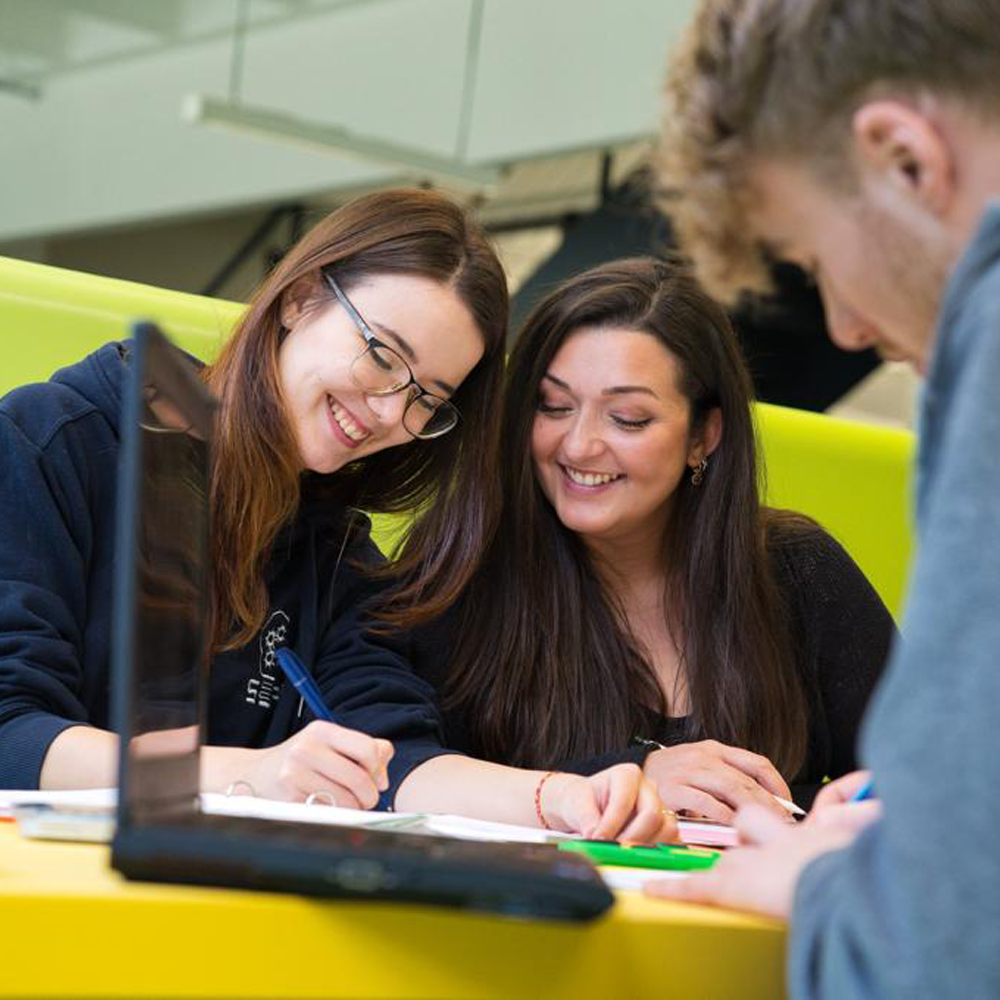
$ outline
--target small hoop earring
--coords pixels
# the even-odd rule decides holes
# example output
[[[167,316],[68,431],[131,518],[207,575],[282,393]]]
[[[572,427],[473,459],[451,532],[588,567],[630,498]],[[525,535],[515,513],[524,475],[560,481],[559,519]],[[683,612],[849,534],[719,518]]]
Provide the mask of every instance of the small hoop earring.
[[[707,458],[702,458],[696,465],[692,467],[691,476],[691,485],[697,488],[702,484],[708,466],[708,462]]]

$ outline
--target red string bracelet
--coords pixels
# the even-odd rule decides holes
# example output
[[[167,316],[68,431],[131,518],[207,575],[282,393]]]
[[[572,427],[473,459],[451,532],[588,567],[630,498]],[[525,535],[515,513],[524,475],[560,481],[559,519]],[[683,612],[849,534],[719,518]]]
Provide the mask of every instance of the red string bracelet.
[[[536,787],[534,795],[534,803],[537,817],[543,829],[551,830],[552,828],[546,819],[542,811],[541,804],[541,796],[543,787],[548,779],[552,777],[556,772],[552,771],[547,771],[540,779]]]

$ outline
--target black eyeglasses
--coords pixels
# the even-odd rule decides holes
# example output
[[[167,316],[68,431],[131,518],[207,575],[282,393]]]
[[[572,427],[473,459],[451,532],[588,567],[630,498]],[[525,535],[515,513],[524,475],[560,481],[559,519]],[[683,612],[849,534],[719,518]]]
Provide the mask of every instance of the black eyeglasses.
[[[450,401],[423,388],[416,380],[406,360],[395,350],[379,340],[329,272],[321,268],[322,276],[356,326],[367,345],[351,364],[350,375],[355,384],[364,391],[376,395],[390,395],[405,391],[410,392],[402,418],[403,427],[416,438],[429,439],[438,437],[453,429],[459,421],[459,411]]]

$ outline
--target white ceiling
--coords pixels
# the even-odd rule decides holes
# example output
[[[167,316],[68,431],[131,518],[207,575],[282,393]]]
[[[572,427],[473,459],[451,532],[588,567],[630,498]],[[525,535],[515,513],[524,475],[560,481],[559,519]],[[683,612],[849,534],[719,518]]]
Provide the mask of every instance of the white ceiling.
[[[616,173],[634,162],[657,127],[660,87],[667,51],[690,13],[694,0],[0,0],[0,152],[4,169],[0,195],[0,242],[297,200],[336,200],[349,191],[397,180],[420,180],[417,171],[267,139],[226,133],[181,120],[184,96],[195,92],[239,106],[251,106],[326,128],[334,127],[464,164],[502,168],[505,179],[496,190],[482,192],[487,218],[530,216],[595,199],[599,183],[601,150],[619,150]]]

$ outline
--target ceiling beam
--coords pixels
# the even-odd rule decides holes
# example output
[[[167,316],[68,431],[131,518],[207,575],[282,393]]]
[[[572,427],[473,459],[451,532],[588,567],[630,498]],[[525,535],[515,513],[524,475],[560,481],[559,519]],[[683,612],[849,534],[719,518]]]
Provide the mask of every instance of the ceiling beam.
[[[492,191],[501,179],[502,171],[496,167],[477,166],[415,148],[356,133],[339,126],[302,119],[287,113],[270,109],[226,102],[201,94],[190,94],[185,98],[182,108],[182,118],[191,123],[274,141],[282,141],[313,149],[392,167],[419,178],[439,180],[452,187],[457,186],[479,192]]]
[[[109,23],[155,35],[163,39],[171,39],[182,35],[184,26],[184,5],[175,2],[163,3],[137,2],[133,0],[60,0],[64,14],[77,16],[83,19]]]

